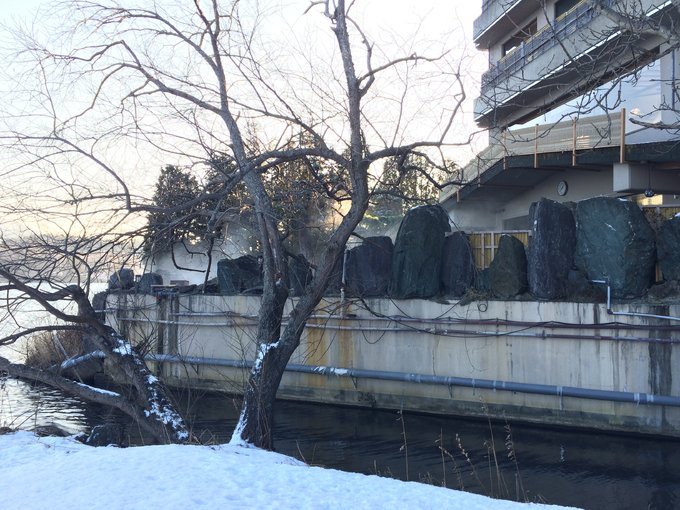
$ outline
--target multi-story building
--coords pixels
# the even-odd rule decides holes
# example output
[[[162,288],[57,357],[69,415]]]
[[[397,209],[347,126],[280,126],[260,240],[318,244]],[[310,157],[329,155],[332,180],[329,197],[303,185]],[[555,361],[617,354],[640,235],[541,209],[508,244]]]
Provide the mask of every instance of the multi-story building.
[[[528,205],[544,196],[559,201],[576,201],[599,195],[622,196],[659,205],[680,205],[680,0],[483,0],[481,15],[474,21],[474,42],[479,50],[488,52],[489,68],[482,78],[480,94],[474,104],[475,119],[479,126],[489,130],[489,146],[459,172],[462,185],[449,188],[441,197],[455,224],[466,230],[501,230],[528,229]]]

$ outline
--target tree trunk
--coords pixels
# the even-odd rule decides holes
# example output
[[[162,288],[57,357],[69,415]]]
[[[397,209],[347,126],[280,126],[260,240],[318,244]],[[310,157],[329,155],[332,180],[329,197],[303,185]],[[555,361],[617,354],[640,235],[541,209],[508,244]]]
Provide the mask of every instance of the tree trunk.
[[[347,241],[363,216],[368,203],[368,191],[366,186],[361,184],[356,191],[355,200],[350,210],[332,236],[323,254],[323,262],[318,269],[314,278],[291,312],[286,326],[280,338],[272,334],[269,341],[259,343],[257,355],[246,386],[240,417],[232,438],[232,443],[245,442],[269,450],[273,450],[274,408],[278,388],[288,362],[298,346],[308,318],[321,300],[338,257],[342,255]],[[280,293],[278,301],[267,300],[265,283],[265,292],[260,310],[260,326],[264,317],[269,317],[272,327],[277,324],[280,326],[287,293]],[[278,306],[274,310],[273,302]]]

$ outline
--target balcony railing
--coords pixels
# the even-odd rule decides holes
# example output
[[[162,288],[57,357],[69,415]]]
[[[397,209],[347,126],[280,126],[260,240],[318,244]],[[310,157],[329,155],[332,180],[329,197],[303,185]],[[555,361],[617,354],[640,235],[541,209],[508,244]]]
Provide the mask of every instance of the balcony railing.
[[[572,152],[572,165],[576,165],[577,152],[582,150],[609,147],[620,147],[619,159],[623,163],[625,151],[625,108],[618,114],[613,113],[587,117],[504,132],[500,142],[492,143],[459,171],[458,179],[465,184],[458,186],[452,186],[443,190],[440,199],[440,203],[457,194],[460,188],[475,181],[479,182],[480,176],[495,164],[508,156],[533,155],[534,167],[538,167],[538,155],[543,154],[561,152]]]
[[[494,65],[482,76],[481,83],[482,91],[486,88],[496,86],[498,82],[506,79],[521,69],[528,62],[556,46],[565,38],[575,33],[590,24],[595,17],[597,13],[590,1],[580,4],[550,25],[544,27],[534,35]],[[613,4],[616,0],[607,0],[605,4]]]
[[[520,0],[483,0],[482,5],[482,13],[473,23],[473,36],[475,39],[498,19],[504,15],[515,4]]]

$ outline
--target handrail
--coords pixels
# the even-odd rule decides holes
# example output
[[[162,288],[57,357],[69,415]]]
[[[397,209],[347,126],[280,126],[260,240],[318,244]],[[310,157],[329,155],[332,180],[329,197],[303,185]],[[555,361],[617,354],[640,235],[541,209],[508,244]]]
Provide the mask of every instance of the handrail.
[[[460,179],[464,184],[447,188],[441,193],[440,202],[450,199],[463,186],[480,179],[481,175],[499,161],[511,156],[534,155],[534,167],[538,166],[538,155],[557,152],[572,152],[572,165],[576,166],[576,156],[579,151],[590,149],[609,147],[621,147],[621,155],[625,154],[625,108],[618,114],[613,113],[584,117],[560,122],[513,130],[504,131],[501,142],[492,143],[480,152],[462,168]]]
[[[477,34],[480,34],[485,31],[497,21],[501,16],[506,14],[510,10],[517,4],[519,3],[519,0],[483,0],[482,5],[482,11],[479,17],[473,21],[473,34],[475,39],[477,38]]]
[[[576,32],[590,23],[595,16],[596,12],[594,6],[589,2],[585,2],[576,6],[551,24],[544,26],[535,34],[509,53],[495,64],[491,66],[487,72],[482,75],[481,82],[482,88],[489,87],[502,76],[512,73],[524,66],[528,57],[534,57],[543,53],[557,45],[560,38],[568,36]]]

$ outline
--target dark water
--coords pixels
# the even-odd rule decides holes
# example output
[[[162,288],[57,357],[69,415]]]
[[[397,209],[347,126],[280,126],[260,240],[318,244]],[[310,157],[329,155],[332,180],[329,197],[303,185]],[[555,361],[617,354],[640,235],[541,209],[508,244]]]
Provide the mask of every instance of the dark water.
[[[275,436],[277,450],[315,465],[431,483],[508,499],[574,506],[587,509],[656,509],[661,510],[680,509],[680,441],[567,431],[521,425],[445,418],[416,414],[394,412],[286,402],[279,402],[276,415]],[[98,406],[87,405],[50,389],[36,388],[14,381],[5,381],[5,388],[0,383],[0,426],[7,425],[10,418],[7,408],[12,406],[14,423],[24,428],[53,422],[74,432],[85,431],[101,421],[121,418]],[[195,433],[205,441],[225,442],[229,439],[238,415],[238,402],[222,395],[193,393],[179,396]]]

